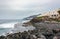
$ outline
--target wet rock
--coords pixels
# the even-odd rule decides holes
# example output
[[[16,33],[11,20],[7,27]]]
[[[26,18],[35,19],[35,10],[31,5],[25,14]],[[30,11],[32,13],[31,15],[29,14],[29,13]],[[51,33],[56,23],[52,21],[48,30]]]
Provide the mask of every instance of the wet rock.
[[[4,36],[0,36],[0,39],[6,39],[6,37]]]
[[[60,39],[60,33],[58,33],[52,38],[55,39]]]
[[[52,30],[48,30],[43,33],[41,33],[41,31],[36,29],[34,30],[32,30],[21,32],[10,34],[9,34],[6,36],[0,36],[0,39],[53,39],[57,38],[57,35],[59,37],[60,36],[59,32],[58,34],[54,34]]]
[[[53,33],[51,30],[49,30],[44,33],[43,34],[46,38],[47,39],[53,39],[54,34]]]

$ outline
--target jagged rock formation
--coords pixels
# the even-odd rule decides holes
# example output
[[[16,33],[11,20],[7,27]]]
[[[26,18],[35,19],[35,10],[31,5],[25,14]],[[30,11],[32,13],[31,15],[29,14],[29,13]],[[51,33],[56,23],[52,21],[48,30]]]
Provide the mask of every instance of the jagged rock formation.
[[[53,39],[58,38],[60,35],[60,30],[46,30],[45,32],[41,33],[41,31],[36,29],[34,30],[25,31],[21,33],[21,32],[10,34],[9,34],[6,36],[0,36],[0,39]],[[60,38],[59,38],[59,39],[60,39]]]
[[[42,35],[38,30],[34,30],[30,31],[30,30],[27,32],[25,31],[21,33],[22,32],[11,34],[10,34],[6,36],[0,36],[0,39],[46,39],[44,35]]]

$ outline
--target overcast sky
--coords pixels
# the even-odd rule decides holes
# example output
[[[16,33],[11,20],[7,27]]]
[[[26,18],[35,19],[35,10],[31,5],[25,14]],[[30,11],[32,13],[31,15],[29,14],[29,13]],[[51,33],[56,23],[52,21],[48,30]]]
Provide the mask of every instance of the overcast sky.
[[[60,0],[0,0],[0,19],[21,19],[28,16],[41,13],[46,12],[50,10],[51,10],[55,9],[60,8]]]

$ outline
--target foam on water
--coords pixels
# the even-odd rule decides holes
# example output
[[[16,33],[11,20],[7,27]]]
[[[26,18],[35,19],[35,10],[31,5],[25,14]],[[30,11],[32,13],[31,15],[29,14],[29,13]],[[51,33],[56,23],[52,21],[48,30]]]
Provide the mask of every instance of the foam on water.
[[[13,33],[22,32],[35,29],[35,27],[31,26],[26,27],[22,26],[22,23],[18,22],[13,22],[9,23],[6,23],[0,24],[0,36],[1,34],[6,35],[8,33]],[[15,24],[17,24],[17,27],[15,29]],[[18,24],[19,24],[19,25],[18,26]]]
[[[12,22],[10,23],[6,23],[0,24],[0,35],[1,35],[8,32],[10,30],[14,28],[14,24],[18,23],[16,22]]]
[[[14,24],[17,24],[15,23],[3,23],[5,24],[0,24],[0,28],[14,28]]]

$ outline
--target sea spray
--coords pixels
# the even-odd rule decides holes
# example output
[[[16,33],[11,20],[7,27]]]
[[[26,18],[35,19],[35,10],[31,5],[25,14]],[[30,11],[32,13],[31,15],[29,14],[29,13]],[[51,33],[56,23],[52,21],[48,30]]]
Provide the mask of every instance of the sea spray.
[[[16,24],[15,24],[13,29],[10,31],[14,33],[21,32],[22,32],[30,30],[34,30],[36,28],[34,27],[30,25],[31,26],[26,26],[26,27],[21,25],[24,25],[22,23],[18,23]]]
[[[6,28],[8,30],[4,32],[3,33],[2,35],[5,35],[5,36],[12,33],[24,32],[24,31],[32,30],[36,28],[32,26],[27,26],[27,27],[22,26],[23,25],[23,23],[19,23],[19,22],[18,23],[16,22],[16,23],[6,23],[6,24],[2,24],[2,25],[6,25],[3,28]],[[17,24],[17,25],[16,24]],[[19,25],[18,25],[19,24]],[[15,26],[16,25],[16,26]],[[8,28],[8,29],[7,28]],[[9,29],[10,28],[10,29]]]
[[[17,32],[22,32],[30,30],[34,30],[36,28],[32,26],[23,27],[25,26],[20,26],[19,28],[15,28],[13,31],[14,33]]]

